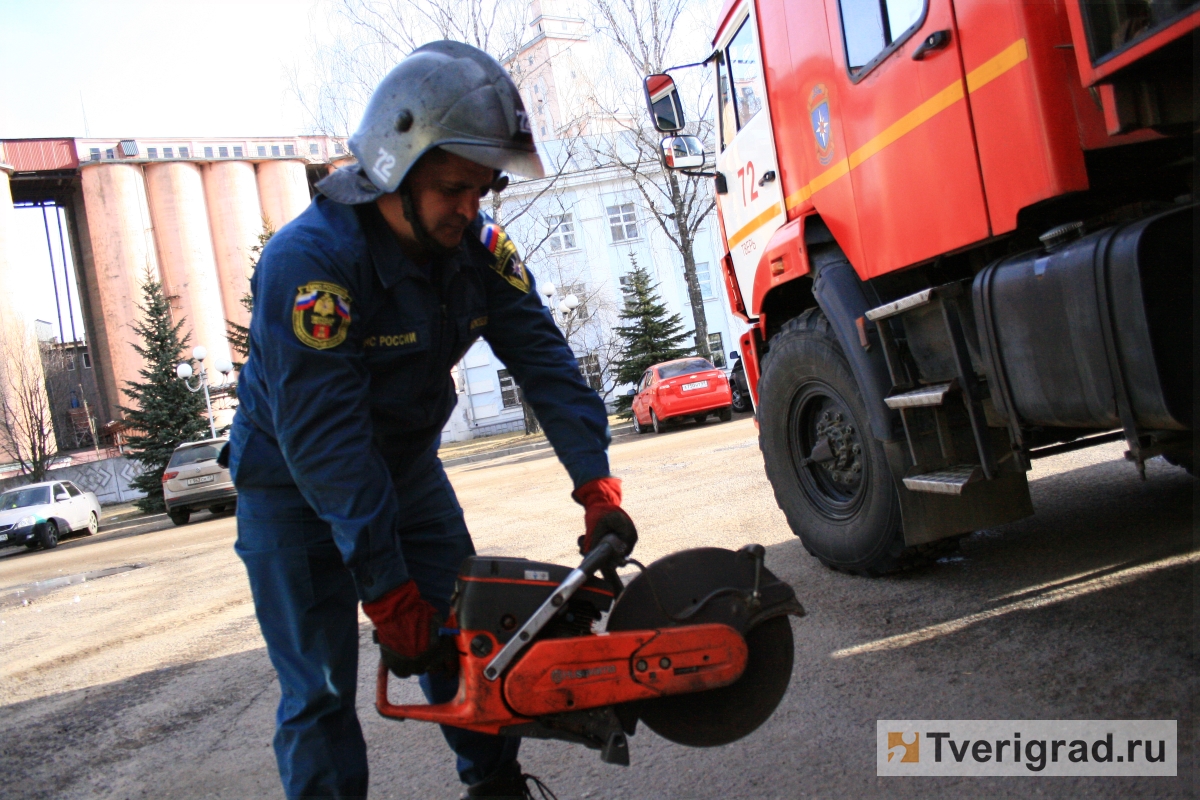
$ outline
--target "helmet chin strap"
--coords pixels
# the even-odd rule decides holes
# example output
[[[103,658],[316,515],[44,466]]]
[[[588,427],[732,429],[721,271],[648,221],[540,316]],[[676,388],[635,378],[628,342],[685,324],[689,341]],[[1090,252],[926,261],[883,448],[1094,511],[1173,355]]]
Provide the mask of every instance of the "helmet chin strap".
[[[401,200],[404,217],[408,222],[419,245],[435,257],[444,257],[453,253],[458,247],[450,248],[443,245],[432,236],[420,220],[417,213],[410,188],[407,180],[402,182],[397,191]]]

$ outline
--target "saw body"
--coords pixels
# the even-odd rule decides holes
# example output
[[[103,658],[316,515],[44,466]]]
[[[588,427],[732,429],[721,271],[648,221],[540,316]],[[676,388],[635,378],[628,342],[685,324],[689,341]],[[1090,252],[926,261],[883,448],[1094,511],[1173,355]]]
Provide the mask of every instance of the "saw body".
[[[453,605],[459,663],[459,691],[451,702],[433,705],[393,705],[387,697],[388,671],[380,664],[375,705],[382,716],[431,722],[485,733],[561,739],[599,749],[604,761],[628,765],[627,736],[634,733],[639,718],[665,738],[702,747],[738,739],[764,722],[781,699],[791,673],[792,636],[785,616],[804,614],[791,588],[764,569],[762,548],[754,545],[737,552],[715,548],[682,551],[654,563],[623,588],[612,567],[619,562],[614,541],[598,545],[577,569],[514,558],[470,557],[460,569]],[[590,577],[600,569],[608,579]],[[607,612],[607,627],[598,630]]]

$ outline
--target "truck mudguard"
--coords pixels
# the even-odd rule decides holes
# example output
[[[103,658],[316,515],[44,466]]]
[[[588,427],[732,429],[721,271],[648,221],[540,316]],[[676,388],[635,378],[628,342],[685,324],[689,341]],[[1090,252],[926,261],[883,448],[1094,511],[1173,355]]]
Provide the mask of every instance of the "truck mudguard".
[[[903,439],[904,435],[898,412],[888,408],[884,401],[892,386],[886,362],[873,325],[867,327],[868,337],[876,341],[866,350],[859,341],[856,321],[875,305],[869,302],[863,285],[853,268],[838,248],[821,246],[810,250],[808,254],[815,276],[813,292],[818,304],[833,328],[859,385],[870,419],[873,436],[880,441],[889,442]]]

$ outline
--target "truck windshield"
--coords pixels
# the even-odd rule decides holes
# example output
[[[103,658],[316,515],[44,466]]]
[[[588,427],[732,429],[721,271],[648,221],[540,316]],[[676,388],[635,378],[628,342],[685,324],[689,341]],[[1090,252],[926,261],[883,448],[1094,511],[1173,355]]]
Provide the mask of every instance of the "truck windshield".
[[[670,363],[659,367],[659,374],[661,379],[667,379],[704,371],[716,369],[712,363],[707,360],[699,358]]]
[[[44,486],[9,491],[0,495],[0,511],[21,508],[50,503],[50,487]]]

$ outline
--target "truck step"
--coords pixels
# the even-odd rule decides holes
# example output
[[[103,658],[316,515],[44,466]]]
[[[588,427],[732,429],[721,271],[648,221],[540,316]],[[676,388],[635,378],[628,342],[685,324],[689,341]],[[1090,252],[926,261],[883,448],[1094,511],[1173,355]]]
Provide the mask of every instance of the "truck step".
[[[933,289],[929,288],[908,296],[883,305],[866,312],[865,317],[871,321],[876,321],[891,317],[906,311],[929,303],[932,296]]]
[[[983,474],[980,466],[968,464],[955,466],[924,474],[905,477],[903,481],[906,487],[912,491],[942,494],[960,495],[966,485],[982,478]]]
[[[935,385],[923,386],[914,390],[890,396],[884,399],[888,407],[894,409],[917,407],[929,407],[942,405],[946,396],[953,387],[952,381]]]

